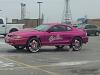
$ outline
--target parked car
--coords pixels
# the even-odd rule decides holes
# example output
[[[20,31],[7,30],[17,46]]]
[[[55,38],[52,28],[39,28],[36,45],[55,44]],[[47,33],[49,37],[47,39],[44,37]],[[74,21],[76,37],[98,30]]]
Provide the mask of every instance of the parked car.
[[[24,25],[25,24],[7,24],[5,19],[4,18],[0,18],[0,35],[6,35],[8,33],[17,31],[21,29],[23,29]]]
[[[82,28],[82,29],[86,30],[87,34],[88,35],[92,35],[99,36],[100,32],[100,29],[95,25],[88,24],[85,24],[78,26],[78,28]]]
[[[44,24],[40,25],[35,28],[28,29],[24,29],[20,31],[13,32],[6,35],[5,40],[5,42],[13,46],[17,49],[25,49],[23,48],[27,47],[25,48],[31,52],[38,52],[40,50],[41,46],[54,46],[58,48],[62,48],[66,45],[71,47],[69,48],[71,48],[76,51],[81,50],[83,44],[86,44],[88,42],[88,38],[86,32],[80,29],[64,24],[58,23],[47,23],[49,24]]]

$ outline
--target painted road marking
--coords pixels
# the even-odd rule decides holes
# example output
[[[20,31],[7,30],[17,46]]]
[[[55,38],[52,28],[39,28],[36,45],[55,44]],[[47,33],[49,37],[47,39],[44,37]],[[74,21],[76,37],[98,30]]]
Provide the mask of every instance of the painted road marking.
[[[80,65],[91,63],[100,62],[100,60],[92,61],[83,61],[69,62],[65,62],[55,63],[47,65],[43,65],[35,66],[29,65],[22,62],[16,60],[12,60],[12,59],[1,56],[0,57],[0,58],[5,59],[5,60],[14,62],[21,65],[25,66],[26,67],[21,67],[9,68],[5,69],[5,70],[9,69],[7,70],[12,70],[16,69],[20,68],[18,69],[22,68],[25,69],[23,68],[28,68],[35,69],[45,72],[49,74],[56,75],[60,75],[58,74],[57,73],[46,70],[40,68],[40,67],[44,67],[47,66],[45,67],[54,66],[52,67],[59,66],[67,66]],[[3,70],[2,68],[1,70]],[[1,61],[1,63],[2,63],[2,62]]]
[[[63,62],[52,64],[50,65],[53,66],[68,66],[81,65],[86,64],[92,62],[90,61],[78,61],[74,62]]]
[[[14,60],[4,57],[0,56],[0,58],[10,61],[14,62],[18,64],[21,64],[28,68],[31,68],[39,70],[45,72],[49,74],[55,75],[59,75],[59,74],[46,70],[38,68],[38,67],[26,64],[25,63]]]
[[[17,70],[22,69],[20,70],[24,69],[27,69],[29,67],[12,67],[14,68],[11,67],[9,68],[0,68],[0,71],[9,70]]]
[[[2,61],[0,61],[0,67],[14,67],[16,65],[13,63],[9,63]]]

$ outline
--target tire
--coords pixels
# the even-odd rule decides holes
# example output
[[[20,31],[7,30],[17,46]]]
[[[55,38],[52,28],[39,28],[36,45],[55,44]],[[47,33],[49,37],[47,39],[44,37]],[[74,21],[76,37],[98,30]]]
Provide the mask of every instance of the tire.
[[[33,53],[35,53],[39,51],[40,49],[40,44],[38,39],[36,38],[31,38],[28,42],[26,48],[27,50]]]
[[[26,47],[24,46],[14,46],[16,49],[21,50],[19,49],[24,49]]]
[[[72,47],[73,51],[77,51],[81,50],[82,46],[83,42],[82,44],[82,39],[77,37],[73,39],[72,42],[72,43],[70,47]]]
[[[97,32],[99,31],[95,32],[95,36],[99,36],[99,32]]]
[[[59,49],[60,47],[60,49],[64,47],[64,45],[58,45],[54,47],[57,47]]]
[[[9,33],[13,32],[18,31],[18,30],[14,28],[10,30]]]
[[[4,36],[5,38],[7,34],[4,34]]]

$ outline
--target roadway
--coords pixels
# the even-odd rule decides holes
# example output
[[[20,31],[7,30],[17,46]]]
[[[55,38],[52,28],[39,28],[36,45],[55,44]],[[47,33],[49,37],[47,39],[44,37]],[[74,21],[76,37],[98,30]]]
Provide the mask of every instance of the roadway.
[[[58,50],[54,47],[42,47],[40,52],[36,53],[30,53],[25,50],[17,50],[13,47],[5,43],[3,38],[0,38],[0,75],[100,75],[100,36],[91,36],[90,35],[88,44],[84,45],[81,51],[72,51],[68,49],[68,47],[63,48],[65,49],[59,50]]]

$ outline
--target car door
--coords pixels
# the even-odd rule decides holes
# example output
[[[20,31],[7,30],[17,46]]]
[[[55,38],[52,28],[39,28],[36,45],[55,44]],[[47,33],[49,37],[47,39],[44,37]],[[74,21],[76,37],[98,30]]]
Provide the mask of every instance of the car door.
[[[69,34],[67,33],[66,26],[62,25],[55,25],[57,26],[53,26],[50,30],[49,36],[48,39],[49,44],[66,44],[68,40],[67,39],[69,38]]]
[[[0,34],[5,34],[5,31],[6,27],[3,21],[3,19],[0,19]]]

